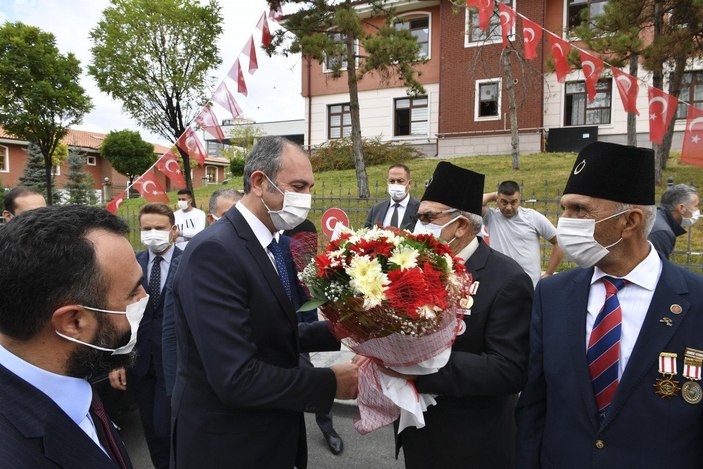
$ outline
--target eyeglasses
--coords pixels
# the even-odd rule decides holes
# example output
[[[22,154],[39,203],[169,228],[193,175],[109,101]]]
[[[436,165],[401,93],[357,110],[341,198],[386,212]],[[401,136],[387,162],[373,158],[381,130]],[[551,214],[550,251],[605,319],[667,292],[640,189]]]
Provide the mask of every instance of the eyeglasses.
[[[424,224],[430,223],[437,218],[445,214],[453,213],[458,211],[458,209],[447,209],[449,210],[437,211],[429,211],[422,213],[417,213],[417,217],[420,222]]]

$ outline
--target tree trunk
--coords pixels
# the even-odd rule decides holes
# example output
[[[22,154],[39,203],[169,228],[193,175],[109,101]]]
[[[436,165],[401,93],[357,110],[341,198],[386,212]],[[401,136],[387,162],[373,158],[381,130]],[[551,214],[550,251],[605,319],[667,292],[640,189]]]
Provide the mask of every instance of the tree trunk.
[[[657,41],[661,37],[663,29],[663,0],[654,0],[654,34],[653,41]],[[662,149],[660,144],[653,144],[653,148],[655,153],[655,185],[661,185],[662,179]],[[653,71],[653,86],[663,90],[663,64],[659,64]]]
[[[514,82],[512,75],[510,54],[512,52],[505,48],[502,53],[502,62],[505,81],[505,87],[508,100],[508,109],[510,122],[511,138],[511,144],[512,170],[520,170],[519,132],[516,107],[516,99]]]
[[[183,161],[184,167],[184,176],[187,190],[190,190],[193,195],[193,199],[192,204],[193,207],[197,208],[195,194],[193,190],[191,174],[190,166],[190,162],[189,155],[185,152],[179,147],[177,147]]]
[[[46,202],[49,207],[53,204],[52,177],[52,161],[50,156],[44,153],[44,159],[46,190]]]
[[[351,131],[351,136],[355,167],[358,193],[358,198],[370,198],[370,193],[368,183],[368,177],[366,173],[361,133],[360,115],[358,91],[356,72],[354,40],[351,36],[347,36],[345,40],[347,51],[347,71],[348,85],[350,97]]]
[[[631,146],[637,146],[636,114],[628,112],[627,117],[627,144]],[[638,55],[632,54],[629,61],[629,74],[634,77],[637,77],[638,71]]]
[[[669,94],[677,98],[679,97],[687,60],[686,56],[680,56],[675,59],[674,69],[670,72],[669,79]],[[665,169],[671,148],[676,120],[675,115],[670,121],[666,132],[660,146],[661,156],[660,164],[662,170]],[[671,111],[676,113],[676,110]]]

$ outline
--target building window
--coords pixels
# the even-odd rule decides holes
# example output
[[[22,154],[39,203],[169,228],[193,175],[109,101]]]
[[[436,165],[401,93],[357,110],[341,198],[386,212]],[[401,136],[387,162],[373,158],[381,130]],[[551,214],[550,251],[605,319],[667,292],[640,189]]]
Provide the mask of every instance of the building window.
[[[206,146],[206,151],[208,156],[221,156],[221,150],[224,149],[224,145],[216,141],[206,141],[207,147]]]
[[[681,102],[686,102],[699,109],[703,109],[703,71],[690,71],[684,73],[681,91],[679,97],[680,102],[677,107],[676,119],[687,119],[688,106]]]
[[[394,128],[394,136],[427,136],[428,130],[428,98],[426,97],[403,98],[395,99],[394,104],[394,117],[395,121]]]
[[[218,172],[217,167],[213,166],[206,166],[206,174],[207,182],[210,183],[214,183],[218,182]]]
[[[415,37],[417,42],[420,47],[418,54],[418,58],[429,58],[430,54],[430,15],[423,16],[409,19],[404,19],[395,23],[394,27],[398,30],[409,30],[411,34]]]
[[[565,126],[589,125],[611,124],[611,99],[612,93],[611,79],[599,81],[596,85],[596,89],[597,93],[593,102],[589,104],[587,95],[585,81],[567,82],[566,87],[565,112]]]
[[[323,72],[327,73],[335,71],[335,67],[339,64],[339,70],[342,71],[347,70],[346,47],[343,43],[341,47],[344,53],[337,55],[329,56],[325,56],[325,59],[323,63]],[[343,41],[343,34],[336,32],[327,33],[333,41],[339,42]],[[357,40],[354,44],[355,55],[358,55],[359,51],[359,45]],[[357,68],[358,66],[358,61],[354,61]]]
[[[87,156],[86,159],[86,164],[89,166],[96,166],[97,164],[97,160],[95,156]]]
[[[475,120],[495,120],[500,119],[501,111],[501,79],[490,79],[488,80],[477,80],[475,92]]]
[[[608,0],[567,0],[567,18],[568,26],[571,31],[576,27],[580,25],[584,20],[582,16],[585,14],[584,11],[588,11],[588,19],[598,16],[604,13],[604,7]]]
[[[4,146],[0,146],[0,172],[7,173],[9,172],[9,152],[8,147]]]
[[[465,19],[465,46],[477,46],[487,42],[490,43],[502,41],[502,34],[500,24],[498,9],[498,3],[503,3],[515,9],[513,0],[496,0],[493,14],[491,15],[489,23],[488,32],[483,31],[479,26],[479,12],[477,7],[467,8]]]
[[[330,139],[336,139],[348,137],[351,135],[351,122],[350,105],[348,104],[337,104],[328,106],[328,130],[329,128],[328,137]]]

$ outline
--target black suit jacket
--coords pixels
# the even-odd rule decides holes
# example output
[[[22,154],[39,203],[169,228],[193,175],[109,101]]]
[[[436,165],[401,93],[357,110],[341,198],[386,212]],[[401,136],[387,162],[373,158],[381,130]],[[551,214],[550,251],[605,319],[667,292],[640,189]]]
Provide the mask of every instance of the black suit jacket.
[[[303,411],[329,412],[337,389],[335,377],[331,370],[299,366],[299,354],[306,351],[339,349],[339,345],[324,321],[299,327],[295,310],[285,293],[272,262],[236,206],[226,213],[225,217],[192,240],[183,256],[174,281],[178,354],[177,374],[172,403],[175,467],[304,468],[307,462]]]
[[[383,224],[386,215],[391,206],[391,198],[375,205],[368,214],[367,219],[365,223],[365,227],[369,228],[377,224]],[[407,230],[412,231],[417,221],[417,213],[420,203],[420,202],[412,197],[410,197],[401,224],[400,228]]]
[[[39,390],[0,365],[0,466],[4,468],[23,469],[55,468],[78,469],[114,469],[118,467],[95,442],[77,425],[47,396]],[[129,457],[118,433],[112,428],[113,435],[120,445],[123,458],[131,468]]]
[[[515,431],[514,410],[518,392],[522,390],[527,378],[528,332],[533,291],[532,280],[515,261],[489,247],[480,239],[478,248],[465,263],[468,272],[472,273],[474,281],[479,282],[470,316],[465,316],[466,332],[456,338],[448,364],[434,374],[418,377],[416,383],[417,392],[438,394],[437,405],[429,407],[425,414],[426,427],[422,429],[407,428],[398,436],[404,449],[406,468],[509,469],[514,466],[514,449]]]

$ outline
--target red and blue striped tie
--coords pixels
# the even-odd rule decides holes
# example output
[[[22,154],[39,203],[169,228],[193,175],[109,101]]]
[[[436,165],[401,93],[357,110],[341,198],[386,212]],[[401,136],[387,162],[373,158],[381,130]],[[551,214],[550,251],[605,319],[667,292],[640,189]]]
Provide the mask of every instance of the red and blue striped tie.
[[[602,280],[606,290],[605,303],[596,319],[590,336],[587,353],[587,360],[597,406],[601,416],[605,415],[613,399],[619,382],[618,375],[622,313],[617,294],[625,285],[625,280],[605,276]]]

